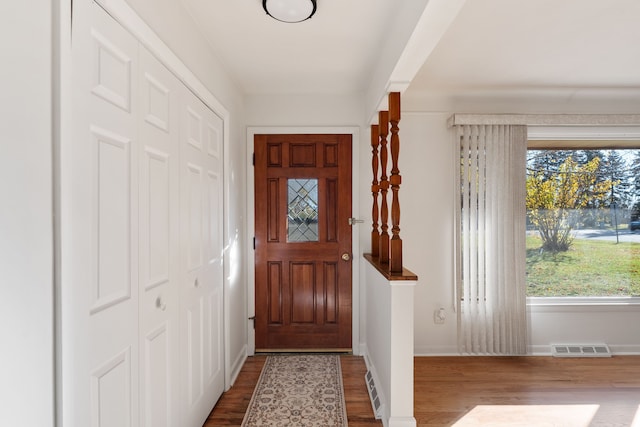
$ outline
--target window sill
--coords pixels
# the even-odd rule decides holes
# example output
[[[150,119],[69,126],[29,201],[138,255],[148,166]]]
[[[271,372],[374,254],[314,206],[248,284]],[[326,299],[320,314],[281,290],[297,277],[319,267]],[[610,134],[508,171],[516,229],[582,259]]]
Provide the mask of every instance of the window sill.
[[[530,311],[542,312],[547,311],[561,311],[565,312],[576,311],[611,311],[615,312],[624,311],[636,311],[640,310],[640,297],[527,297],[527,305]]]

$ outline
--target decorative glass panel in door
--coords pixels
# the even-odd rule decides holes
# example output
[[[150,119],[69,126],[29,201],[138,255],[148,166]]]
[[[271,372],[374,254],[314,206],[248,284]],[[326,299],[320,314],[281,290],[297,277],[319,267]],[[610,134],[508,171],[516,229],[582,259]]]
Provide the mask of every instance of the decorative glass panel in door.
[[[287,238],[288,242],[313,242],[318,241],[318,179],[288,179],[288,199]]]

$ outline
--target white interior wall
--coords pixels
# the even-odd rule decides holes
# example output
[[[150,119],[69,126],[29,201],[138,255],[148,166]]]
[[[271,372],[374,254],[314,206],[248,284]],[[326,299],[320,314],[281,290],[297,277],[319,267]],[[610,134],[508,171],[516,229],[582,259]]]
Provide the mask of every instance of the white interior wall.
[[[457,331],[453,306],[453,288],[454,278],[453,255],[454,205],[456,198],[454,192],[454,154],[451,131],[446,127],[447,113],[410,114],[404,113],[400,125],[400,146],[399,167],[402,180],[399,194],[401,211],[400,234],[403,240],[403,264],[419,277],[415,292],[415,349],[417,354],[423,354],[428,347],[429,352],[449,353],[456,349]],[[441,307],[445,309],[447,319],[444,324],[434,325],[433,312]]]
[[[52,199],[52,107],[53,103],[52,42],[52,2],[40,2],[36,8],[32,2],[1,2],[0,13],[4,18],[0,33],[0,49],[3,55],[0,73],[3,89],[0,105],[0,136],[0,198],[0,338],[2,345],[0,356],[0,400],[2,407],[0,414],[0,426],[54,426],[54,337],[53,314],[54,301]]]
[[[604,343],[609,345],[611,351],[615,354],[640,354],[640,330],[634,326],[640,324],[640,310],[638,306],[612,305],[590,306],[529,306],[531,352],[535,354],[548,354],[550,350],[548,346],[555,343],[594,344]]]
[[[345,95],[299,95],[273,94],[271,95],[246,95],[245,100],[246,123],[250,126],[274,126],[281,127],[285,126],[296,127],[304,126],[309,127],[326,126],[330,127],[345,126],[360,126],[363,122],[361,94]]]

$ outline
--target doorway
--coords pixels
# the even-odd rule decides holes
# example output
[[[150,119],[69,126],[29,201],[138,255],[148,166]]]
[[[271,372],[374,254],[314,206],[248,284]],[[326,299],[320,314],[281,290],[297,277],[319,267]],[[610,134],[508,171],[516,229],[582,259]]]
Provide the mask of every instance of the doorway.
[[[349,219],[352,215],[352,134],[257,134],[253,136],[254,156],[255,298],[255,348],[259,351],[321,350],[334,351],[352,351],[353,295],[352,289],[353,255],[351,226]]]

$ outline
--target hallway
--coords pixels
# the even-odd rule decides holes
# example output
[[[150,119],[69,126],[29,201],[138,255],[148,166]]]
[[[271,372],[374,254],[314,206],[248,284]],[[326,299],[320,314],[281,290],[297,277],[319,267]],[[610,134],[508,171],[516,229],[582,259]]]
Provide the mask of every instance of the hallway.
[[[203,427],[232,426],[240,426],[256,385],[266,358],[266,355],[256,355],[247,359],[234,385],[228,392],[224,393],[209,416]],[[382,426],[382,422],[374,418],[364,379],[366,367],[363,357],[344,355],[340,357],[349,427]]]

